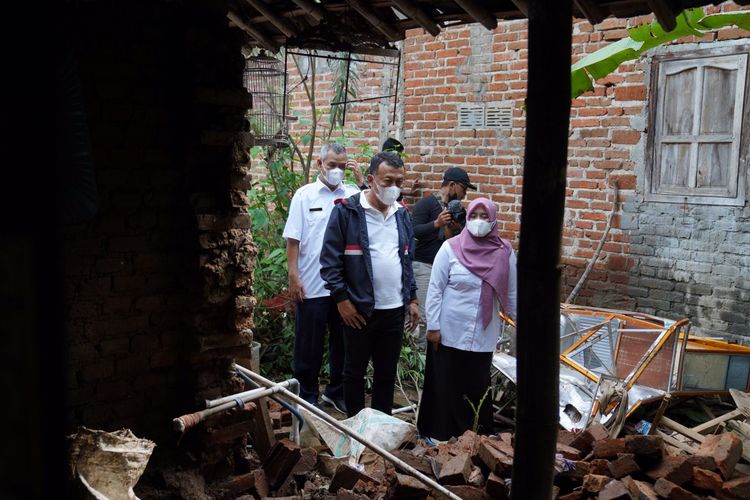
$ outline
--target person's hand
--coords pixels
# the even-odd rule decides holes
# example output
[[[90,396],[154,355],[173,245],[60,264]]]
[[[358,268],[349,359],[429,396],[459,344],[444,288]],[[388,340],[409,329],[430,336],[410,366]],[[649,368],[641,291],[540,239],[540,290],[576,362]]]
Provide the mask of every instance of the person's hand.
[[[419,308],[417,302],[411,302],[409,309],[409,319],[408,317],[406,328],[409,333],[414,332],[418,325],[420,320]]]
[[[359,314],[357,310],[350,300],[347,300],[337,303],[338,310],[343,322],[348,326],[355,329],[361,329],[367,324],[363,316]]]
[[[289,274],[289,295],[292,301],[297,302],[301,302],[305,299],[305,294],[304,287],[300,278],[299,275]]]
[[[426,334],[426,341],[430,343],[433,347],[436,352],[440,344],[441,338],[441,334],[440,330],[428,330]]]
[[[439,214],[437,218],[433,223],[435,228],[440,228],[447,225],[452,221],[452,216],[446,207],[440,214]]]
[[[344,168],[352,171],[355,181],[358,186],[362,185],[364,181],[364,177],[362,171],[359,166],[359,165],[356,161],[352,159],[348,159]]]

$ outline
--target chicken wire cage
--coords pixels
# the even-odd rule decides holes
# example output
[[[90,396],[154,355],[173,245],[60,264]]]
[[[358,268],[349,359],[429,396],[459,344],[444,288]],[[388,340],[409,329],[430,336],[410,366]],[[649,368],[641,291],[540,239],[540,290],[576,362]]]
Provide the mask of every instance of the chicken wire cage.
[[[251,104],[247,114],[248,120],[257,145],[263,145],[283,147],[289,145],[288,128],[286,117],[286,74],[285,61],[271,57],[259,55],[247,58],[244,74],[244,85],[251,96]]]

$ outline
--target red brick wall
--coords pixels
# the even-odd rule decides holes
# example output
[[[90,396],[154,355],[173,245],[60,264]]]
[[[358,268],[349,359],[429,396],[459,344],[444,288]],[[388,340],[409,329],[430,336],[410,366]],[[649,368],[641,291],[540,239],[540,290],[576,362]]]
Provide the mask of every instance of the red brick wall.
[[[519,230],[525,119],[523,110],[527,72],[527,22],[521,21],[501,22],[492,33],[477,24],[445,29],[436,38],[419,29],[408,32],[403,48],[404,70],[402,76],[402,126],[390,129],[405,143],[411,180],[418,182],[417,197],[439,187],[442,172],[453,165],[466,169],[479,190],[468,197],[486,196],[498,203],[501,234],[517,244]],[[595,89],[572,102],[567,194],[562,257],[564,285],[562,300],[571,291],[591,258],[603,234],[614,199],[613,185],[618,182],[620,202],[633,201],[637,195],[637,167],[642,167],[645,136],[646,85],[644,63],[640,60],[623,64],[615,73],[597,83]],[[630,254],[630,232],[621,229],[618,214],[595,267],[576,302],[602,306],[633,308],[636,304],[627,287],[636,261]],[[626,28],[652,21],[651,15],[630,19],[608,19],[593,28],[587,21],[575,21],[573,28],[573,61],[626,36]],[[512,130],[458,130],[457,109],[460,102],[512,101],[514,110]],[[363,134],[371,146],[377,148],[379,142],[372,132],[377,126],[374,113],[351,113],[346,126]],[[740,29],[725,29],[699,40],[704,42],[747,36]],[[707,13],[739,9],[735,4],[728,3],[720,7],[707,7]],[[677,43],[698,42],[692,36]],[[304,108],[295,96],[298,111]],[[373,84],[363,77],[362,83]],[[375,72],[376,81],[382,76]]]

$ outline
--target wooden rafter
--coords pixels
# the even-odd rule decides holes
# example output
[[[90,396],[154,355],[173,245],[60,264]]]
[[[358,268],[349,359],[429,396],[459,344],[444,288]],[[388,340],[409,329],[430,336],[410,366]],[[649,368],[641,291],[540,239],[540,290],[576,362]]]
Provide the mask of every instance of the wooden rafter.
[[[528,2],[525,0],[511,0],[511,1],[525,17],[528,17]]]
[[[657,20],[665,31],[672,31],[676,26],[676,17],[666,0],[646,0],[649,7],[653,12]]]
[[[482,25],[489,30],[494,30],[497,26],[497,19],[486,9],[473,0],[453,0],[455,3]]]
[[[246,0],[246,2],[259,12],[264,18],[278,29],[287,37],[292,37],[297,34],[295,29],[289,22],[279,15],[270,7],[260,0]]]
[[[393,0],[393,3],[405,14],[410,17],[419,24],[419,25],[433,36],[437,36],[440,32],[440,28],[436,22],[421,8],[410,0]]]
[[[375,28],[379,31],[391,42],[399,40],[403,38],[400,33],[390,26],[384,20],[380,19],[373,9],[363,1],[359,0],[345,0],[347,4],[351,6],[355,10]]]
[[[274,40],[258,30],[250,26],[241,19],[235,12],[230,10],[227,14],[227,18],[236,26],[244,31],[251,37],[257,41],[263,48],[273,53],[277,53],[279,50],[279,45]]]
[[[319,24],[325,17],[325,12],[322,7],[310,0],[293,0],[293,2],[305,12],[305,14],[311,17]]]
[[[593,0],[574,0],[574,3],[586,19],[593,25],[597,24],[604,20],[607,16],[607,13]]]

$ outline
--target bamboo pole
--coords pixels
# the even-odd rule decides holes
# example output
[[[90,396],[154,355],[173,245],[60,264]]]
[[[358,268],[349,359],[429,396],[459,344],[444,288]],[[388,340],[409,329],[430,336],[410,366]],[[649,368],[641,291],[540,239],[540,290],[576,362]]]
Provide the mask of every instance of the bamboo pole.
[[[297,395],[287,390],[282,388],[280,392],[294,401],[307,410],[333,427],[358,441],[406,472],[410,474],[427,486],[438,491],[452,500],[461,500],[461,498],[420,472],[412,466],[396,457],[386,450],[355,431],[344,426],[335,419]],[[270,387],[277,386],[274,382],[242,366],[235,363],[235,368],[239,370],[246,375],[258,383],[265,386]]]
[[[565,196],[568,135],[570,108],[570,77],[572,22],[572,0],[530,0],[528,30],[528,73],[527,116],[518,271],[519,279],[519,293],[517,341],[517,383],[516,441],[512,479],[512,498],[518,500],[551,498],[552,493],[558,424],[559,385],[560,259]]]

